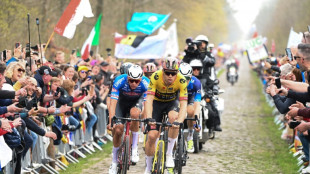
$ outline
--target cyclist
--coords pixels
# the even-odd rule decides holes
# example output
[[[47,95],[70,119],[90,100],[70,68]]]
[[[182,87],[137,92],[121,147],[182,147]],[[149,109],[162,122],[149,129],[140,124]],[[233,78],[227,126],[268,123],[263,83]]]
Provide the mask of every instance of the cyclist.
[[[145,63],[143,70],[145,76],[150,79],[151,75],[156,71],[157,71],[157,68],[155,64],[151,62],[146,64]]]
[[[168,134],[168,145],[166,153],[167,156],[166,161],[166,166],[170,168],[174,168],[174,161],[172,155],[172,151],[178,135],[178,127],[176,122],[180,123],[183,122],[186,116],[187,96],[187,87],[186,80],[182,74],[178,73],[178,62],[177,58],[167,57],[163,63],[163,69],[157,71],[151,76],[149,85],[147,93],[147,97],[145,105],[145,113],[147,118],[151,118],[156,120],[156,122],[162,122],[162,112],[168,112],[169,122],[174,123]],[[158,141],[159,133],[158,135],[159,126],[149,126],[148,139],[145,146],[146,158],[146,168],[145,173],[151,173],[152,164],[155,150],[156,138]],[[178,106],[180,102],[180,109],[178,114]]]
[[[192,68],[189,64],[185,63],[181,63],[180,65],[179,72],[185,77],[187,81],[188,99],[187,110],[187,114],[189,118],[194,118],[194,115],[199,115],[200,111],[201,93],[201,84],[199,80],[194,76],[192,76],[193,70],[192,72]],[[193,127],[194,121],[189,121],[187,122],[188,128],[187,147],[187,151],[192,153],[193,151],[194,153],[193,139],[193,135],[194,131]]]
[[[132,65],[128,70],[128,74],[124,74],[119,76],[114,80],[113,85],[111,96],[111,100],[109,112],[109,121],[108,129],[112,130],[111,129],[111,121],[113,116],[122,117],[129,115],[132,117],[130,118],[138,119],[142,109],[142,103],[146,96],[147,86],[148,88],[149,80],[143,74],[142,68],[137,65]],[[117,159],[118,155],[118,151],[121,144],[121,138],[123,134],[124,128],[124,122],[118,122],[113,127],[113,149],[112,151],[113,155],[113,159],[109,171],[110,174],[114,174],[117,173],[117,169],[118,161]],[[130,128],[132,135],[132,151],[131,161],[135,163],[139,162],[138,147],[138,135],[139,123],[134,120],[131,124]]]

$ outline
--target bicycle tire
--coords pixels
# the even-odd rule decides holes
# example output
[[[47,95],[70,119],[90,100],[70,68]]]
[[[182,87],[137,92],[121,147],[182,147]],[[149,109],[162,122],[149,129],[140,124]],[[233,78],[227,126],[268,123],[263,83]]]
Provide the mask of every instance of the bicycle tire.
[[[176,164],[175,168],[177,173],[180,174],[182,173],[183,160],[183,156],[185,152],[184,151],[184,136],[181,134],[179,134],[180,138],[179,136],[179,141],[177,146],[176,153],[177,153],[175,157],[176,157],[177,161],[176,159]]]
[[[163,143],[159,143],[158,153],[157,158],[157,162],[155,167],[156,171],[155,173],[158,174],[163,174],[164,172],[165,165],[164,167],[165,159],[163,158],[164,156],[163,147]]]
[[[124,146],[124,152],[122,156],[122,172],[120,173],[125,174],[126,174],[129,167],[129,158],[130,154],[129,147],[130,143],[129,145],[130,141],[129,138],[131,137],[127,136],[124,143],[125,143]]]
[[[193,141],[194,149],[194,153],[198,153],[200,151],[198,150],[202,150],[198,147],[200,147],[199,144],[199,137],[198,132],[194,131],[193,136]]]

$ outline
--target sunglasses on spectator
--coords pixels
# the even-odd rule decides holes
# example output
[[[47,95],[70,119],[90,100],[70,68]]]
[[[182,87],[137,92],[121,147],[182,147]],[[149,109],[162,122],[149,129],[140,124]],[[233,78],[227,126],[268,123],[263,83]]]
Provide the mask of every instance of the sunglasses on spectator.
[[[82,70],[81,69],[81,73],[86,73],[86,71]]]
[[[21,68],[16,69],[19,71],[17,72],[21,72],[25,73],[25,70]]]
[[[175,76],[177,73],[177,71],[164,71],[165,75],[170,76],[170,75]]]
[[[295,61],[297,58],[302,58],[299,56],[294,56]]]
[[[140,83],[141,80],[129,79],[129,82],[132,83],[136,83],[136,84]]]

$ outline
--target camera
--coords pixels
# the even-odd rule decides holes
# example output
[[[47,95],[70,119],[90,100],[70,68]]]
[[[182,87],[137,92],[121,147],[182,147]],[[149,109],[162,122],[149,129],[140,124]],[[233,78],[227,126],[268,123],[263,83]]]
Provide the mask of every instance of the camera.
[[[66,111],[65,114],[65,115],[69,116],[73,115],[73,109],[72,107],[70,111]]]
[[[197,49],[201,44],[201,42],[200,41],[192,40],[191,38],[187,38],[186,41],[187,47],[188,45],[187,51],[191,53],[193,53],[196,49],[195,48],[195,44]]]
[[[26,58],[30,58],[31,56],[31,52],[30,43],[27,43],[26,46],[26,56],[25,54]]]
[[[26,96],[21,97],[20,95],[18,104],[16,104],[16,107],[28,109],[26,110],[30,110],[34,107],[36,109],[38,109],[37,103],[37,99],[36,98],[32,100],[28,100]]]
[[[290,121],[289,123],[289,127],[292,129],[294,129],[302,122],[296,121]]]
[[[111,56],[111,53],[112,49],[111,48],[107,48],[106,50],[107,52],[107,56]]]
[[[85,88],[82,88],[82,95],[88,95],[88,91],[87,88],[83,87]]]
[[[60,91],[60,87],[57,87],[56,91],[54,95],[56,98],[58,96]]]

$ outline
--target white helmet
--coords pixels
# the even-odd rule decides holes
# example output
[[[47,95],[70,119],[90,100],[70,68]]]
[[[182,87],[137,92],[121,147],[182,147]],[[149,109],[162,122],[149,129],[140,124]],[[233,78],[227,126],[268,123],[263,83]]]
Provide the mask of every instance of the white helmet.
[[[207,46],[210,48],[214,48],[214,44],[212,43],[211,43]]]
[[[192,68],[188,63],[184,63],[184,62],[180,64],[179,71],[184,77],[191,77],[193,72]]]
[[[192,67],[203,67],[203,65],[201,61],[202,60],[195,59],[191,61],[189,65]]]
[[[129,68],[127,73],[129,78],[134,79],[138,79],[142,78],[143,74],[142,68],[138,65],[134,65]]]
[[[197,41],[203,41],[207,43],[209,42],[208,37],[204,35],[199,35],[194,39]]]

